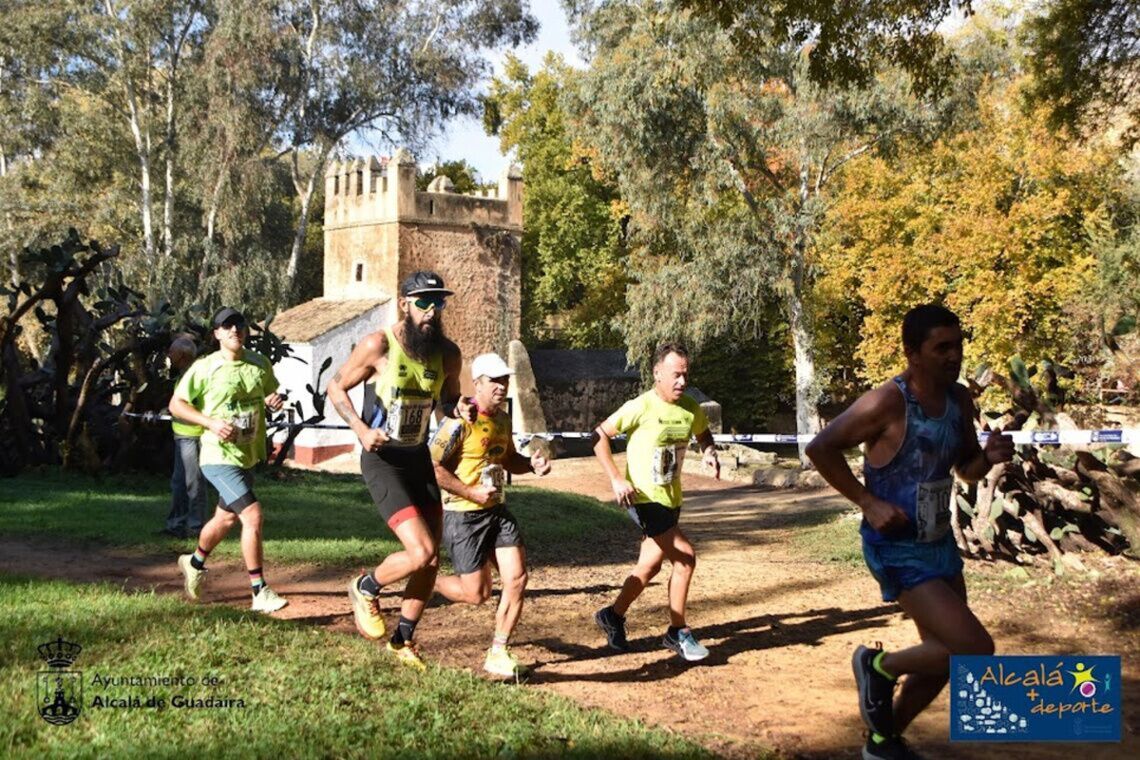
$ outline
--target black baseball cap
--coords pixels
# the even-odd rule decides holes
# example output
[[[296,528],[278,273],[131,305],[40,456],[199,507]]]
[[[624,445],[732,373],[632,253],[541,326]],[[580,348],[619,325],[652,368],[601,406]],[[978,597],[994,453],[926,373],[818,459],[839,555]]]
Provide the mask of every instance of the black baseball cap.
[[[242,313],[230,307],[225,307],[220,310],[213,316],[212,323],[213,328],[221,327],[229,321],[238,320],[244,324],[247,321]]]
[[[400,284],[400,296],[404,297],[416,295],[435,293],[449,296],[453,294],[452,290],[447,289],[441,276],[434,272],[421,270],[413,273]]]

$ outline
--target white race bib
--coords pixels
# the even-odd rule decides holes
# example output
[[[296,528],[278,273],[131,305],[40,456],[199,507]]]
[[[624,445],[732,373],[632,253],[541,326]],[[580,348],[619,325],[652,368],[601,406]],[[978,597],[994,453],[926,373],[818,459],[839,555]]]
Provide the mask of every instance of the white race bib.
[[[674,481],[677,472],[678,456],[676,445],[656,447],[653,452],[652,471],[652,481],[655,486],[668,486]]]
[[[498,464],[491,464],[483,468],[480,479],[481,485],[495,489],[496,493],[490,504],[501,504],[505,502],[505,493],[506,473],[504,468]]]
[[[421,444],[425,439],[432,405],[431,399],[397,399],[390,405],[384,427],[384,431],[389,437],[389,444],[408,446]]]
[[[240,411],[232,418],[231,423],[236,431],[236,436],[233,442],[239,445],[243,445],[253,442],[256,429],[256,419],[254,410]]]
[[[946,535],[950,527],[950,512],[953,487],[953,477],[942,480],[917,484],[916,503],[916,519],[917,541],[925,543],[938,541]]]

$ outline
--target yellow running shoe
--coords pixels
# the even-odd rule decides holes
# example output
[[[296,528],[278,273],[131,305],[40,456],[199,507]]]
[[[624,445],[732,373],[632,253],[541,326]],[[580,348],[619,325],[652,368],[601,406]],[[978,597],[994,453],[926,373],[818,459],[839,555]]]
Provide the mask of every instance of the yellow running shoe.
[[[426,664],[422,658],[414,641],[407,641],[402,645],[398,646],[389,641],[386,646],[386,650],[393,655],[400,664],[422,671],[426,670]]]
[[[378,597],[365,595],[359,588],[359,582],[364,577],[363,574],[352,579],[348,586],[348,593],[352,606],[355,624],[360,634],[366,638],[375,640],[383,637],[387,631],[380,612]]]
[[[483,668],[486,672],[506,678],[524,678],[530,670],[525,666],[521,665],[507,647],[497,649],[493,647],[488,650]]]

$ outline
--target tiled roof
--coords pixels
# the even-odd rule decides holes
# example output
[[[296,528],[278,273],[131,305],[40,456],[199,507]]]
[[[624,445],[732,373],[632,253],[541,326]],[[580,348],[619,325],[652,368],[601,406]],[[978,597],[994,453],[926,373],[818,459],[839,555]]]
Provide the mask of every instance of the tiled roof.
[[[386,303],[388,299],[360,300],[334,300],[318,298],[291,308],[279,314],[271,321],[270,330],[285,342],[307,343],[347,323],[373,309]]]

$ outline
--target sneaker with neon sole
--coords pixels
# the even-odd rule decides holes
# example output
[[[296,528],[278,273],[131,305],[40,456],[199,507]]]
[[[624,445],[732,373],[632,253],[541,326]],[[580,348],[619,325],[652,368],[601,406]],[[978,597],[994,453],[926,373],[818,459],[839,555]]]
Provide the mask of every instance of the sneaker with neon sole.
[[[387,631],[379,607],[378,597],[369,595],[360,590],[359,585],[363,574],[352,579],[348,586],[348,594],[352,607],[355,625],[360,634],[366,638],[375,640],[383,637]]]
[[[398,645],[388,642],[385,649],[396,659],[399,664],[421,671],[426,670],[426,664],[419,652],[418,646],[412,641],[405,641],[402,645]]]

